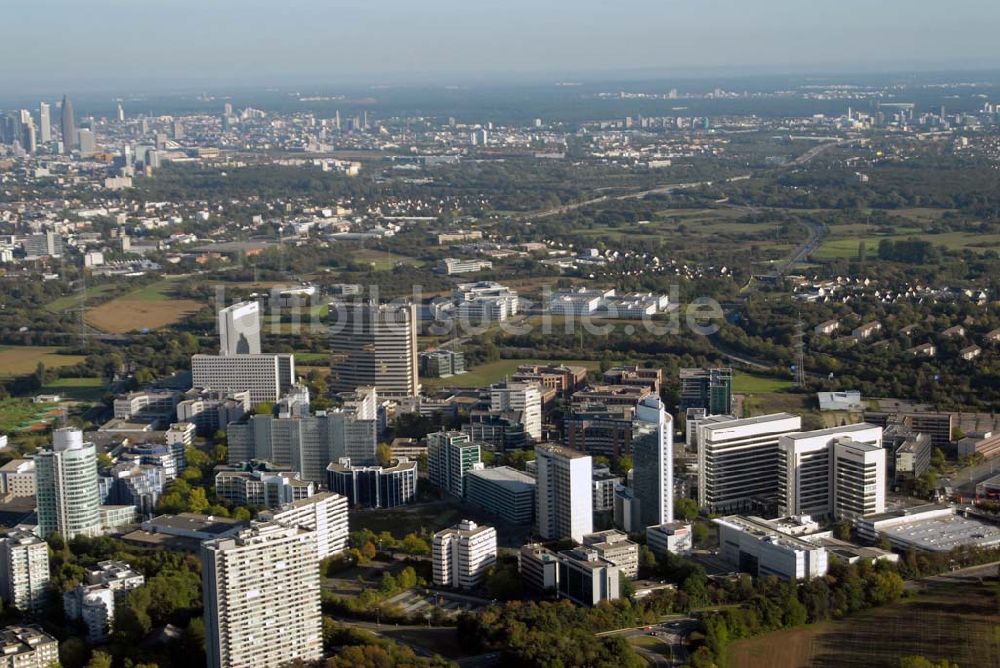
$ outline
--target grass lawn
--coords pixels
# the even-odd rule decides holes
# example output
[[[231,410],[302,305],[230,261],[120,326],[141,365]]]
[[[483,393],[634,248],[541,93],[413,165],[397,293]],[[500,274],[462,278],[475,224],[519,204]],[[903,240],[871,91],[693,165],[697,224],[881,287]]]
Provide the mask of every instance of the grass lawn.
[[[75,401],[99,401],[105,393],[106,387],[102,379],[95,377],[85,377],[81,378],[60,378],[42,387],[39,393],[46,394],[58,394]]]
[[[321,366],[329,363],[329,353],[301,352],[295,352],[295,360],[297,365],[310,366]]]
[[[80,306],[80,298],[79,294],[74,294],[61,297],[49,303],[45,306],[46,310],[56,313],[60,313],[68,309],[76,308]],[[111,283],[86,288],[86,299],[89,302],[95,298],[108,294],[115,290],[117,286]]]
[[[30,399],[16,398],[0,399],[0,433],[9,433],[24,430],[36,423],[42,422],[55,417],[54,412],[59,411],[53,404],[33,404]]]
[[[416,258],[380,250],[370,249],[363,249],[356,251],[353,255],[353,259],[360,263],[368,263],[377,271],[389,271],[399,263],[415,266],[419,266],[423,263]]]
[[[519,366],[524,365],[564,364],[574,366],[584,366],[591,370],[599,369],[601,362],[594,360],[550,360],[528,359],[505,359],[475,367],[463,374],[446,378],[421,378],[421,382],[430,389],[445,387],[466,388],[487,386],[500,381],[506,377],[513,374]]]
[[[996,587],[972,583],[936,585],[914,597],[880,608],[863,612],[846,619],[778,632],[734,643],[730,646],[728,665],[732,668],[793,668],[817,666],[827,668],[896,668],[902,656],[920,655],[935,661],[947,659],[962,666],[1000,666],[1000,634],[998,628]]]
[[[733,393],[772,393],[781,392],[793,386],[793,381],[786,379],[782,379],[737,371],[734,372]]]
[[[9,377],[20,376],[35,373],[39,361],[49,368],[57,368],[76,365],[84,361],[86,357],[79,355],[67,355],[59,354],[59,348],[55,347],[33,346],[0,346],[0,377]]]

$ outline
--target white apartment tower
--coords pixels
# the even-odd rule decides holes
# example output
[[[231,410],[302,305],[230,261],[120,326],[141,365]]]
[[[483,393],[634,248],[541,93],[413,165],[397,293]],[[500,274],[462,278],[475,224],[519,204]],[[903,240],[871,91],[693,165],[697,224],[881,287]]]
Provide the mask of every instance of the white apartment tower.
[[[592,473],[592,460],[590,456],[561,446],[543,445],[536,447],[536,517],[538,533],[544,540],[555,540],[567,538],[582,542],[583,536],[593,532]]]
[[[738,513],[752,511],[755,504],[778,496],[778,444],[781,436],[801,430],[801,418],[787,413],[781,413],[739,420],[728,416],[711,416],[700,422],[697,429],[698,455],[698,504],[713,513]]]
[[[280,524],[284,526],[308,529],[313,535],[317,550],[317,557],[321,560],[344,552],[348,547],[348,502],[346,497],[332,492],[321,492],[308,498],[294,501],[279,508],[262,512],[259,516],[261,520]]]
[[[220,355],[225,356],[241,354],[249,354],[256,355],[261,353],[260,329],[261,329],[259,304],[255,301],[246,301],[221,309],[218,313],[218,325],[220,340]]]
[[[535,383],[514,382],[509,381],[491,386],[490,392],[490,411],[513,411],[520,412],[522,416],[522,423],[527,434],[536,441],[540,441],[542,436],[542,422],[541,391],[539,386]]]
[[[28,614],[36,615],[42,613],[46,602],[49,582],[49,556],[47,543],[29,531],[13,529],[0,539],[0,592],[5,604]]]
[[[228,668],[238,666],[246,668],[276,666],[290,663],[319,661],[323,656],[320,599],[319,563],[315,540],[310,531],[271,523],[256,523],[232,537],[203,542],[201,550],[208,668]]]
[[[463,520],[454,526],[434,534],[432,545],[433,579],[435,585],[469,589],[475,588],[481,583],[488,569],[496,562],[497,552],[497,542],[496,531],[493,527],[479,526],[469,520]]]
[[[330,389],[335,392],[351,391],[360,386],[374,386],[381,395],[401,397],[418,395],[419,391],[416,322],[416,310],[413,304],[399,305],[348,304],[336,302],[330,304],[331,372],[329,379]]]
[[[641,528],[673,522],[673,436],[672,419],[657,395],[649,395],[638,403],[633,423],[632,453],[633,461],[633,491],[639,502],[639,516]]]
[[[82,431],[71,428],[64,428],[53,431],[53,448],[41,451],[35,456],[38,524],[38,533],[44,539],[56,531],[68,540],[78,535],[99,536],[102,532],[96,451],[93,443],[84,443]]]
[[[784,515],[808,515],[816,519],[835,516],[835,444],[845,439],[860,443],[872,444],[881,450],[882,428],[864,423],[813,431],[789,434],[781,437],[779,443],[779,471],[780,513]]]

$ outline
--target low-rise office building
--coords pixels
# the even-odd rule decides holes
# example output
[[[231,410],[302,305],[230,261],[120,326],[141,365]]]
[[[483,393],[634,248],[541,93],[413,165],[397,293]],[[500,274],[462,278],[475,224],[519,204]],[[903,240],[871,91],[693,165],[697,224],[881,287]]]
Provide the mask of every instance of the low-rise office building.
[[[611,601],[620,599],[620,568],[600,557],[596,550],[584,547],[564,551],[558,552],[558,593],[560,598],[566,598],[582,605],[593,606],[604,600]]]
[[[557,555],[540,544],[528,544],[521,547],[519,553],[519,569],[522,582],[526,589],[544,593],[557,591],[558,585],[559,568]]]
[[[683,522],[677,521],[646,527],[647,546],[658,559],[665,559],[667,554],[683,555],[689,554],[693,547],[693,537],[691,525]]]
[[[350,506],[357,506],[373,508],[392,508],[415,501],[417,488],[417,463],[401,458],[391,467],[373,466],[352,466],[348,457],[327,466],[328,486],[330,490],[347,498]]]
[[[534,478],[511,467],[504,466],[492,468],[475,468],[466,475],[466,502],[476,506],[513,524],[530,525],[534,519],[536,486]]]
[[[583,545],[597,552],[598,556],[618,567],[625,578],[632,579],[638,577],[639,559],[639,546],[628,539],[628,535],[613,529],[585,535],[583,539]]]
[[[718,527],[720,547],[719,556],[739,570],[755,576],[771,575],[792,580],[801,580],[825,576],[828,566],[828,556],[825,548],[780,531],[767,521],[755,517],[730,516],[713,520]]]

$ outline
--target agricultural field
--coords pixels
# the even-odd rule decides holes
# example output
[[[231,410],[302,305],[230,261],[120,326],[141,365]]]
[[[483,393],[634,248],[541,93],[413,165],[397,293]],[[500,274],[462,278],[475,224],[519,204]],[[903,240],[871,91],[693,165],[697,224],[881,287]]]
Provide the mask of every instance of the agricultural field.
[[[203,308],[201,303],[190,299],[178,299],[171,296],[172,287],[169,280],[164,280],[139,289],[104,303],[87,312],[86,322],[100,331],[117,334],[137,331],[158,329],[178,323]]]
[[[857,259],[860,244],[864,242],[868,259],[876,257],[879,242],[884,239],[895,241],[917,238],[931,243],[936,246],[943,246],[950,250],[970,250],[981,252],[1000,247],[1000,234],[979,234],[971,232],[946,232],[939,234],[929,234],[915,228],[911,229],[903,228],[893,234],[864,234],[862,225],[853,225],[833,228],[830,236],[811,257],[822,260],[839,259]]]
[[[43,363],[47,368],[57,368],[76,365],[84,361],[86,357],[79,355],[68,355],[60,354],[58,347],[30,346],[0,346],[0,378],[16,377],[34,373],[39,362]]]
[[[1000,631],[997,622],[997,587],[975,583],[936,585],[917,595],[894,604],[860,613],[847,619],[787,630],[733,643],[729,649],[729,665],[733,668],[897,668],[902,656],[920,655],[935,661],[946,659],[963,667],[1000,666]]]
[[[528,359],[505,359],[475,367],[462,374],[446,378],[421,378],[421,382],[428,389],[444,388],[448,387],[457,388],[466,388],[483,387],[500,381],[514,373],[519,366],[536,364],[540,365],[549,364],[559,364],[585,366],[591,371],[599,369],[601,362],[593,360],[550,360]]]

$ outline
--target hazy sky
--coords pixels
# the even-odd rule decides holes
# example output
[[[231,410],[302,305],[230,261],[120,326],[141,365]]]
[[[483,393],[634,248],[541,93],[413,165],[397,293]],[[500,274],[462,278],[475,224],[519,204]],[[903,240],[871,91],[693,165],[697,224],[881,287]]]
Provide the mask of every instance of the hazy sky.
[[[673,74],[698,67],[737,70],[801,71],[816,68],[846,70],[961,67],[1000,68],[1000,2],[994,0],[567,0],[29,0],[6,3],[0,50],[0,89],[31,91],[70,85],[96,87],[143,82],[150,84],[265,84],[375,81],[400,82],[412,77],[442,81],[453,78],[601,73],[640,69]]]

